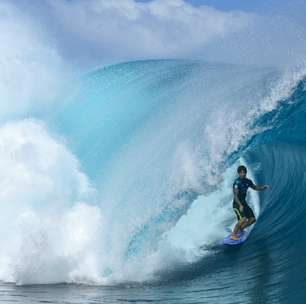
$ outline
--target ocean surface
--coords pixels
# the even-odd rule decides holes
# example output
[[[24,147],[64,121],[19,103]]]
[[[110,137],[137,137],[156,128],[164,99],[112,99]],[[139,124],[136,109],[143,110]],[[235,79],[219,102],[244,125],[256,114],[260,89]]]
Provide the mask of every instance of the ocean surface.
[[[122,63],[93,71],[71,84],[56,107],[16,116],[11,115],[0,121],[0,200],[0,240],[3,245],[0,252],[0,301],[4,303],[269,303],[304,303],[306,298],[306,174],[306,66],[282,69],[206,63],[197,61],[173,60],[153,60]],[[271,184],[271,189],[259,193],[249,189],[248,200],[258,218],[246,242],[240,246],[229,247],[222,245],[223,238],[228,235],[235,224],[235,216],[232,210],[232,185],[239,164],[248,166],[248,175],[256,184]]]

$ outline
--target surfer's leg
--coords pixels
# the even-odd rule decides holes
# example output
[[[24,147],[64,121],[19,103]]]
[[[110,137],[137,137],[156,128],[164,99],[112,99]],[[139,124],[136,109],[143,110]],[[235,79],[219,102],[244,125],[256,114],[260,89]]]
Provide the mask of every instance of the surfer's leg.
[[[247,219],[245,218],[241,218],[235,226],[233,231],[231,235],[231,239],[236,240],[238,239],[237,233],[240,231],[242,231],[243,227],[242,229],[243,225],[247,222]]]
[[[237,223],[234,228],[231,234],[231,239],[236,240],[238,239],[237,233],[240,231],[241,231],[241,227],[242,223],[246,220],[244,217],[244,216],[242,212],[241,213],[237,205],[234,203],[233,207],[233,211],[234,211],[237,217],[238,222]]]
[[[247,219],[241,226],[241,228],[242,230],[256,222],[256,219],[254,214],[253,211],[250,206],[246,204],[244,207],[244,215],[245,215]]]
[[[241,229],[246,229],[244,228],[248,227],[256,222],[256,221],[255,217],[252,217],[250,218],[241,225]]]

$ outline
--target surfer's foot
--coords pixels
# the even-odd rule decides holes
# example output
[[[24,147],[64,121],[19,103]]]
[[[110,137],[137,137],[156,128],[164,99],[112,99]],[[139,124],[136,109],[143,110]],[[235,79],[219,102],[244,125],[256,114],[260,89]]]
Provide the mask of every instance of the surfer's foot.
[[[233,240],[238,240],[239,238],[236,234],[232,234],[230,238]]]
[[[244,232],[244,230],[242,230],[238,232],[237,235],[239,238]]]

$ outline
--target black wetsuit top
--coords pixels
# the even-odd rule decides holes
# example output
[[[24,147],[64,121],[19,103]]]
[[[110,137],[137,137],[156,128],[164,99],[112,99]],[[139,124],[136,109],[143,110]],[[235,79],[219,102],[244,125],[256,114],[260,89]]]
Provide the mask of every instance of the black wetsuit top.
[[[239,177],[237,178],[236,178],[233,184],[233,189],[238,189],[238,197],[240,201],[242,204],[246,204],[246,196],[248,188],[250,187],[254,189],[255,186],[251,179],[247,179],[249,178],[240,179],[240,177]]]

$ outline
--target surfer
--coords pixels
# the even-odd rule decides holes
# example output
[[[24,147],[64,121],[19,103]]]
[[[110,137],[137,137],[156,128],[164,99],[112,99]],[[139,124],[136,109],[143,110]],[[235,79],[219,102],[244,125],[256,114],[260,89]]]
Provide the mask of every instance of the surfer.
[[[235,226],[233,231],[231,235],[231,240],[238,240],[239,238],[237,234],[239,231],[241,232],[247,227],[255,223],[256,219],[253,211],[246,201],[246,196],[248,188],[250,187],[255,190],[260,191],[264,190],[269,188],[269,185],[261,185],[263,186],[255,185],[251,180],[246,177],[247,172],[247,168],[242,165],[238,167],[237,172],[240,177],[236,178],[233,184],[234,199],[233,204],[233,208],[238,220],[238,222]]]

